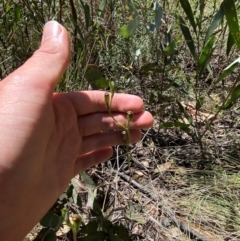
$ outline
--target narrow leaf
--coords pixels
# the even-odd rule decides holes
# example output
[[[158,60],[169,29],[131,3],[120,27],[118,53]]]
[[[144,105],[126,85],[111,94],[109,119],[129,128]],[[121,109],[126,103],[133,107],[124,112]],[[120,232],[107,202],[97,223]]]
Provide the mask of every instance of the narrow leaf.
[[[80,1],[80,2],[84,11],[85,19],[86,29],[88,29],[90,25],[90,9],[89,5],[81,0]]]
[[[163,53],[164,55],[169,56],[174,55],[175,51],[176,43],[176,41],[172,41],[168,46],[164,48]]]
[[[161,128],[170,128],[175,126],[174,122],[164,122],[166,123],[162,123],[158,126]]]
[[[21,13],[20,8],[18,4],[15,4],[14,7],[14,20],[15,24],[18,23],[21,18]]]
[[[240,97],[240,85],[239,85],[235,87],[232,92],[230,97],[226,102],[226,103],[223,108],[224,109],[228,109],[232,107]]]
[[[193,119],[192,118],[187,112],[183,106],[178,100],[177,103],[180,109],[184,115],[186,119],[187,119],[190,124],[193,124]]]
[[[89,5],[85,3],[84,11],[85,17],[86,28],[88,31],[88,29],[90,25],[90,9]]]
[[[220,9],[218,11],[215,15],[212,22],[209,27],[206,34],[205,40],[204,42],[206,43],[210,37],[211,37],[215,30],[219,25],[223,19],[224,17],[224,13],[223,6],[221,3]]]
[[[50,212],[47,212],[45,216],[41,219],[40,224],[44,227],[52,228],[56,228],[58,225],[60,221],[60,217],[56,215],[55,214],[53,211],[48,211]]]
[[[162,7],[161,7],[157,4],[156,3],[155,16],[155,24],[156,28],[159,28],[161,26],[162,22],[163,11]]]
[[[227,55],[229,55],[231,50],[235,43],[235,42],[233,38],[231,33],[229,32],[227,44]]]
[[[49,229],[42,239],[40,240],[43,241],[56,241],[57,240],[56,233],[55,234],[54,230]]]
[[[190,52],[195,60],[197,60],[197,56],[196,54],[195,47],[192,36],[189,30],[189,29],[181,16],[179,16],[179,20],[181,29],[186,42],[188,47],[190,51]]]
[[[133,1],[129,0],[127,0],[127,7],[130,12],[134,14],[134,17],[137,17],[138,15],[138,13]]]
[[[118,34],[119,34],[123,37],[126,38],[130,36],[134,33],[137,28],[139,24],[139,18],[138,16],[132,20],[127,24],[129,25],[125,25],[121,27],[121,28],[117,30]]]
[[[98,15],[100,16],[102,12],[103,12],[106,6],[107,2],[107,0],[102,0],[98,8]]]
[[[201,53],[198,61],[198,65],[197,70],[199,74],[200,76],[206,68],[208,64],[210,61],[210,59],[214,49],[215,37],[214,35],[213,37],[211,37],[204,47]]]
[[[201,98],[197,99],[196,108],[196,110],[199,110],[202,106],[204,102],[204,98],[203,97],[199,97]]]
[[[229,29],[230,32],[238,48],[239,50],[240,48],[240,33],[238,19],[238,15],[236,10],[235,1],[236,0],[224,0],[223,3],[223,7],[224,11],[227,21]]]
[[[240,57],[239,57],[223,70],[222,74],[221,74],[216,82],[216,84],[223,80],[224,79],[233,72],[240,62]]]
[[[195,60],[197,60],[197,56],[196,54],[194,42],[188,27],[187,27],[185,22],[181,16],[179,16],[179,20],[181,29],[184,36],[185,40],[192,55]]]
[[[162,70],[162,67],[161,67],[156,63],[149,63],[145,64],[145,65],[141,67],[140,71],[143,73],[153,72],[156,73],[160,73],[164,70]]]
[[[78,241],[102,241],[107,239],[108,237],[107,233],[106,233],[103,231],[96,231],[96,232],[88,234],[86,237],[78,239],[80,240]]]
[[[121,224],[117,225],[119,224],[115,224],[113,228],[114,233],[118,235],[122,240],[127,241],[131,241],[131,238],[129,236],[128,232],[127,232],[125,227]]]
[[[196,25],[193,14],[191,6],[188,0],[180,0],[180,3],[186,14],[195,32],[196,32]]]

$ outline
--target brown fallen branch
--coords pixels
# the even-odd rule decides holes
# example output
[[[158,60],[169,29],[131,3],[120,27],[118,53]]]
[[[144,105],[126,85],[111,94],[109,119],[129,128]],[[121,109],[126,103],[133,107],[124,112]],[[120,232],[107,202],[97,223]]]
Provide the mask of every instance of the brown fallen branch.
[[[197,239],[199,241],[213,241],[198,232],[191,227],[180,220],[173,214],[169,211],[167,210],[163,210],[163,213],[170,218],[175,225],[183,232],[193,239]],[[140,184],[134,180],[131,179],[131,177],[121,172],[118,172],[118,174],[123,179],[139,189],[142,193],[143,192],[149,196],[156,202],[157,202],[157,198],[153,196],[152,192],[148,190]],[[115,170],[112,172],[117,173],[117,171],[116,171]]]

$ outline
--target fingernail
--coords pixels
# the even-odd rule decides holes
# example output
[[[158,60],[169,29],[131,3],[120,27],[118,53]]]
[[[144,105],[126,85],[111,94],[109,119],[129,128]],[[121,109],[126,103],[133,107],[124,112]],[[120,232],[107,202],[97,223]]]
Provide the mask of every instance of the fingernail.
[[[62,33],[63,31],[62,26],[56,21],[52,20],[48,22],[47,22],[44,27],[42,39],[42,42],[46,40],[46,39],[53,38],[57,38],[60,42],[62,39]]]

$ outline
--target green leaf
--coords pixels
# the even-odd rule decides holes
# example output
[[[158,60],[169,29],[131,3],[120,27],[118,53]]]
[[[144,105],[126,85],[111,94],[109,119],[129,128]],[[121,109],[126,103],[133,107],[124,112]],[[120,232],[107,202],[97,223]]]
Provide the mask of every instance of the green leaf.
[[[93,89],[103,89],[108,87],[109,83],[103,76],[103,75],[99,67],[91,64],[92,65],[88,65],[84,76],[86,80],[87,80]]]
[[[223,5],[221,4],[220,8],[216,14],[214,16],[213,20],[210,25],[207,31],[206,36],[204,42],[206,43],[212,35],[223,19],[224,18],[224,14]]]
[[[85,18],[86,28],[88,31],[88,29],[90,25],[90,9],[89,5],[85,3],[84,12]]]
[[[194,42],[188,27],[187,27],[185,22],[181,16],[179,16],[180,27],[184,36],[186,42],[191,54],[192,54],[192,55],[195,61],[196,59],[197,61],[197,56],[196,54]]]
[[[235,0],[224,0],[223,3],[224,14],[225,14],[227,21],[229,29],[230,32],[239,50],[240,48],[240,33],[238,19],[238,15],[236,9]]]
[[[142,206],[136,205],[130,201],[128,203],[127,209],[125,211],[125,216],[131,220],[136,221],[139,223],[144,224],[146,223],[146,221],[142,214],[138,211],[141,211],[142,210]]]
[[[133,1],[129,0],[127,0],[127,8],[132,14],[133,12],[134,17],[138,16],[138,14],[137,10]]]
[[[149,63],[145,64],[145,65],[141,67],[140,71],[144,73],[151,72],[157,73],[161,73],[162,72],[162,68],[156,63]]]
[[[162,23],[163,10],[161,6],[158,6],[160,5],[156,2],[154,2],[153,4],[152,2],[152,7],[154,11],[155,15],[155,22],[154,24],[150,24],[146,26],[147,30],[152,31],[153,31],[160,27]]]
[[[186,119],[187,119],[190,124],[193,124],[193,119],[192,118],[187,112],[183,106],[178,100],[177,103],[180,109],[184,115]]]
[[[72,184],[70,184],[66,191],[66,194],[68,198],[71,198],[72,196],[73,191],[74,187]]]
[[[53,211],[49,211],[41,220],[40,223],[43,227],[54,228],[58,227],[60,221],[60,217],[56,215],[55,214]]]
[[[199,110],[202,106],[204,103],[204,98],[203,97],[199,97],[201,98],[197,99],[196,106],[196,110]]]
[[[107,232],[112,228],[113,224],[111,223],[112,222],[106,219],[105,219],[103,220],[102,221],[102,226],[103,230]]]
[[[14,20],[15,24],[18,23],[21,18],[21,12],[20,8],[18,4],[15,4],[14,7]]]
[[[104,241],[108,238],[107,235],[108,237],[107,233],[106,233],[102,231],[96,231],[96,232],[89,234],[85,237],[84,238],[80,238],[79,241]]]
[[[137,222],[141,224],[145,224],[146,222],[146,220],[141,213],[138,213],[130,210],[126,210],[125,212],[125,216],[129,219]]]
[[[117,30],[118,34],[119,34],[123,37],[126,38],[132,35],[136,30],[139,24],[139,16],[136,17],[127,24],[129,25],[125,25],[120,28]]]
[[[92,216],[99,218],[102,218],[103,216],[101,208],[99,204],[96,200],[97,199],[94,199],[93,204],[91,211]]]
[[[196,32],[196,25],[193,14],[191,6],[188,0],[180,0],[180,3],[186,14],[195,32]]]
[[[92,209],[94,209],[94,205],[96,194],[97,189],[95,188],[96,186],[95,184],[89,175],[85,172],[81,172],[80,175],[81,179],[84,183],[88,192],[88,198],[87,205]]]
[[[155,19],[155,27],[158,28],[161,26],[162,22],[163,10],[161,6],[160,7],[158,3],[154,3]]]
[[[113,228],[114,233],[116,233],[122,240],[127,241],[131,241],[131,239],[127,231],[126,232],[126,228],[121,224],[115,224]]]
[[[227,43],[227,57],[229,55],[231,50],[235,43],[234,39],[233,38],[231,33],[229,32]]]
[[[238,58],[225,68],[222,73],[219,77],[215,84],[216,84],[223,80],[224,79],[233,72],[240,62],[240,57]]]
[[[79,205],[77,206],[81,208],[82,206],[82,204],[80,196],[78,190],[79,192],[79,180],[77,178],[73,178],[71,181],[72,184],[74,188],[73,188],[72,192],[72,196],[74,204]]]
[[[94,182],[89,175],[85,172],[81,172],[80,175],[81,180],[83,181],[87,189],[94,189],[96,186]]]
[[[170,56],[174,55],[175,51],[176,43],[177,42],[173,41],[171,42],[170,42],[168,46],[164,48],[163,53],[165,56]]]
[[[74,204],[75,204],[79,207],[81,208],[82,206],[81,198],[80,198],[79,194],[76,189],[73,189],[73,197],[72,195],[73,199]]]
[[[120,238],[115,234],[114,235],[112,228],[110,231],[109,229],[109,233],[108,231],[110,241],[126,241],[124,240],[123,240]]]
[[[80,1],[84,11],[85,21],[87,31],[90,25],[90,9],[89,5],[81,0]]]
[[[174,127],[179,128],[183,131],[187,133],[189,135],[194,139],[195,137],[193,134],[192,130],[189,128],[189,124],[184,123],[177,121],[175,122],[166,122],[159,125],[160,128],[170,128]]]
[[[107,2],[107,0],[102,0],[98,8],[98,15],[100,16],[102,12],[103,12],[106,6]]]
[[[232,107],[240,97],[240,85],[239,85],[235,87],[232,92],[230,97],[226,102],[223,108],[224,109],[228,109]]]
[[[91,234],[96,232],[98,229],[99,224],[97,220],[93,220],[95,221],[89,221],[89,222],[88,224],[81,227],[81,233],[87,234]]]
[[[162,123],[158,126],[161,128],[170,128],[175,127],[175,123],[173,122],[166,122]]]
[[[206,68],[210,61],[210,59],[214,49],[215,37],[214,35],[213,37],[211,37],[204,47],[199,57],[198,63],[197,70],[199,74],[200,76]]]
[[[56,241],[57,240],[56,233],[53,231],[55,230],[49,229],[42,239],[40,240],[43,241]]]

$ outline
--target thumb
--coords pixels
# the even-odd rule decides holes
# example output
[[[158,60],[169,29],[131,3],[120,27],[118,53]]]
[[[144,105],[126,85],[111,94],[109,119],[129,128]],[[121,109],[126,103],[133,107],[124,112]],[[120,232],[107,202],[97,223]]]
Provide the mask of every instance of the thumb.
[[[50,21],[45,24],[43,32],[42,41],[40,47],[33,55],[30,59],[26,61],[24,65],[23,65],[7,77],[5,80],[8,80],[8,84],[15,87],[19,89],[18,87],[26,93],[28,91],[32,91],[42,89],[47,90],[49,95],[49,91],[52,93],[58,80],[59,80],[66,69],[69,63],[70,47],[69,41],[68,34],[65,28],[55,21]]]

